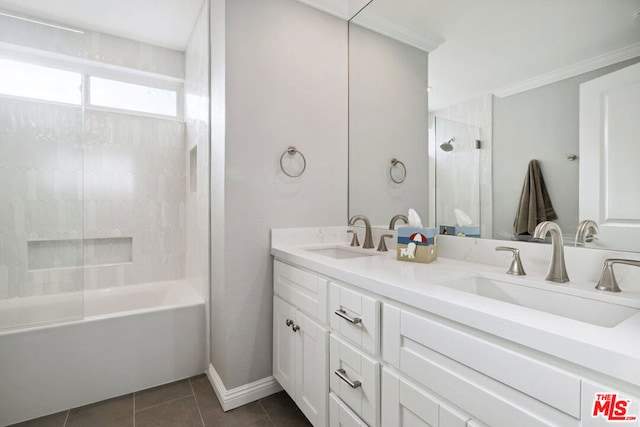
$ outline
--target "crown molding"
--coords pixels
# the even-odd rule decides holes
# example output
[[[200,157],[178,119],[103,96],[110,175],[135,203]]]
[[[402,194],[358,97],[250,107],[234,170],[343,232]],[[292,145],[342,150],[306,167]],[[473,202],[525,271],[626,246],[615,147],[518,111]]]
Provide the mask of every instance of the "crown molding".
[[[426,52],[430,52],[434,50],[444,42],[442,38],[404,26],[392,21],[373,14],[361,14],[353,23],[401,42]]]
[[[368,0],[296,0],[299,2],[329,14],[340,18],[344,20],[349,20],[370,1]]]
[[[551,72],[545,73],[499,89],[494,91],[493,94],[498,97],[505,97],[553,83],[572,77],[630,59],[640,56],[640,43],[636,43],[626,47],[615,50],[596,57],[567,66]]]

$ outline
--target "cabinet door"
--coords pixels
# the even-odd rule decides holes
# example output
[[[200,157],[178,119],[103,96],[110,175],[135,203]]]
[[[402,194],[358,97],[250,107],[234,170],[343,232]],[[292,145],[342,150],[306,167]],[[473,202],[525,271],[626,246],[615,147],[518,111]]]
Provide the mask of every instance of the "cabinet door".
[[[379,402],[379,384],[380,378],[379,369],[379,363],[331,333],[330,338],[330,360],[329,364],[330,380],[330,389],[351,409],[370,426],[379,426],[378,414]]]
[[[439,427],[468,427],[468,422],[470,421],[470,417],[459,411],[446,405],[441,403],[439,409]]]
[[[296,370],[296,390],[295,399],[298,406],[314,426],[325,426],[327,421],[328,381],[328,329],[323,327],[318,323],[298,310],[295,325],[297,338],[296,359],[298,364]]]
[[[367,427],[367,425],[355,414],[338,398],[331,392],[329,399],[330,401],[330,412],[329,427]]]
[[[273,373],[274,377],[291,397],[295,399],[296,349],[296,333],[291,329],[296,319],[296,309],[279,298],[274,296],[273,319]]]
[[[439,424],[439,404],[432,396],[421,389],[409,383],[384,367],[382,371],[381,422],[381,426],[414,427],[437,427]]]
[[[379,305],[378,301],[361,293],[344,287],[334,283],[330,283],[330,309],[329,311],[331,327],[341,335],[354,343],[358,346],[372,354],[378,354],[379,331]]]

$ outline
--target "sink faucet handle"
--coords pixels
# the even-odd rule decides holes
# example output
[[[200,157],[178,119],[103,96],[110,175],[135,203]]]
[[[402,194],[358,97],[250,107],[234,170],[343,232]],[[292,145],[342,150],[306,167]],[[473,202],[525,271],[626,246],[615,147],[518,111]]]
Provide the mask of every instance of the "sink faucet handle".
[[[515,275],[520,276],[527,275],[523,267],[520,257],[520,253],[519,249],[511,247],[499,246],[494,249],[497,251],[509,251],[513,253],[513,258],[510,266],[507,272],[507,274]]]
[[[357,231],[353,230],[347,230],[347,233],[352,233],[353,235],[350,245],[350,246],[355,247],[359,247],[360,245],[358,238]]]
[[[622,290],[619,287],[613,271],[613,265],[617,263],[622,264],[630,265],[640,267],[640,261],[635,260],[623,259],[611,258],[605,260],[603,270],[601,276],[597,285],[595,289],[606,291],[615,292],[619,292]]]
[[[385,240],[385,238],[391,238],[394,236],[391,234],[384,234],[380,236],[380,239],[379,244],[377,250],[377,251],[382,252],[388,251]]]

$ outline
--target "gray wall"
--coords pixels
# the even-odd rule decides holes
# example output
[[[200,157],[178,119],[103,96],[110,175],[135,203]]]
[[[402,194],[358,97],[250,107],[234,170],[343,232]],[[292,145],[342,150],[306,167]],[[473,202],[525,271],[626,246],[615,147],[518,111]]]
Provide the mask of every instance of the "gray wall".
[[[409,208],[416,209],[426,225],[428,217],[428,131],[427,52],[415,48],[358,26],[351,23],[349,33],[349,215],[365,214],[374,225],[386,226],[395,214],[406,214]],[[400,184],[394,183],[389,176],[390,162],[393,157],[404,163],[407,171],[405,181]],[[394,174],[396,180],[402,176],[398,169]]]
[[[557,222],[565,234],[574,234],[578,223],[578,175],[579,161],[570,162],[566,157],[571,154],[578,154],[579,112],[579,84],[640,61],[639,57],[594,71],[504,98],[494,97],[493,126],[493,219],[494,239],[510,238],[515,214],[528,163],[532,159],[538,159],[555,210],[558,216]]]
[[[212,5],[212,332],[212,364],[228,390],[272,375],[272,262],[269,233],[271,228],[339,225],[346,224],[347,215],[347,22],[291,0],[213,0]],[[290,144],[296,146],[307,158],[307,170],[299,179],[288,178],[279,169],[279,157]]]

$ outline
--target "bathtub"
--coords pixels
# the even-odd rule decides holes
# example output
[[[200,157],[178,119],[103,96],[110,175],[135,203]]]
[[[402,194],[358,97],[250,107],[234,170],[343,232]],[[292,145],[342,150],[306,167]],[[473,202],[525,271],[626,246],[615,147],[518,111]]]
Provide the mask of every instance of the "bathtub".
[[[205,303],[193,290],[188,281],[171,281],[87,291],[83,294],[71,294],[17,299],[0,302],[0,320],[37,324],[41,322],[43,314],[64,322],[0,332],[0,426],[7,425],[140,390],[202,373],[206,368],[206,346]],[[64,320],[65,304],[77,312],[78,304],[84,304],[84,319]]]

